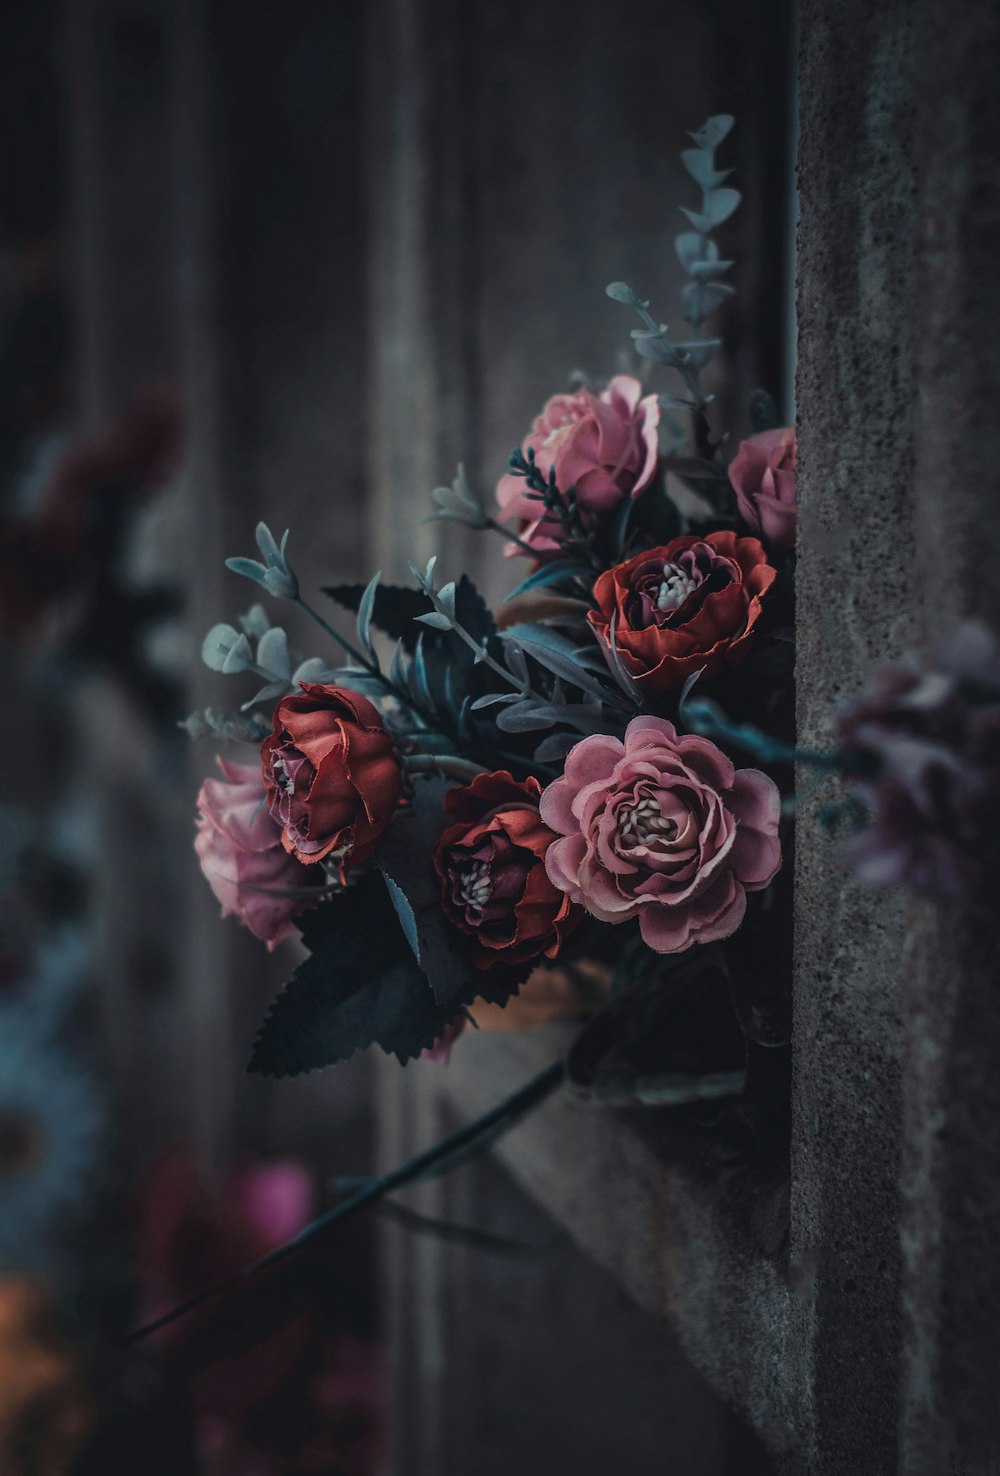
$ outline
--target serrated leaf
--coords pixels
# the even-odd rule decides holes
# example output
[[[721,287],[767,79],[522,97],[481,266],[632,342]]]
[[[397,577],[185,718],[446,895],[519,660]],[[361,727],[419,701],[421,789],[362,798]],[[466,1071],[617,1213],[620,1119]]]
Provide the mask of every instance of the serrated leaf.
[[[437,1040],[455,1014],[439,1006],[409,947],[381,877],[374,874],[303,916],[303,939],[312,950],[272,1006],[259,1032],[250,1067],[251,1071],[274,1076],[295,1075],[344,1061],[357,1050],[376,1044],[405,1063]]]
[[[387,872],[383,871],[383,877],[400,925],[417,963],[420,964],[420,941],[415,914],[406,894],[399,885]]]
[[[370,623],[393,640],[403,640],[409,650],[414,646],[418,633],[414,625],[416,617],[432,608],[431,601],[421,590],[405,586],[379,585],[374,600]],[[360,584],[324,586],[323,593],[356,615],[368,586]]]

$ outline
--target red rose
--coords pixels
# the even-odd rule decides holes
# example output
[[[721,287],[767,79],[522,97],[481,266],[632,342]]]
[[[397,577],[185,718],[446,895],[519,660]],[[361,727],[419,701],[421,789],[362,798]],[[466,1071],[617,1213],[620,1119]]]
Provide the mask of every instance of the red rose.
[[[725,663],[736,663],[745,655],[762,606],[762,598],[776,577],[758,539],[742,538],[727,530],[706,535],[677,537],[665,546],[641,553],[598,577],[593,593],[598,607],[587,616],[604,645],[608,646],[612,619],[616,646],[625,667],[639,685],[659,692],[678,687],[696,670],[711,675]]]
[[[283,848],[306,865],[333,855],[340,863],[341,874],[371,857],[395,811],[402,787],[402,776],[392,740],[374,706],[365,698],[341,687],[302,683],[302,694],[284,698],[275,709],[273,732],[261,744],[261,759],[270,812],[281,827]]]
[[[448,791],[444,810],[454,822],[442,835],[434,853],[434,865],[441,882],[442,907],[447,918],[470,937],[472,962],[479,969],[488,969],[499,963],[519,964],[544,955],[552,959],[581,917],[581,911],[549,881],[543,860],[554,835],[539,818],[538,808],[541,786],[533,777],[519,783],[506,771],[477,776],[469,785]]]

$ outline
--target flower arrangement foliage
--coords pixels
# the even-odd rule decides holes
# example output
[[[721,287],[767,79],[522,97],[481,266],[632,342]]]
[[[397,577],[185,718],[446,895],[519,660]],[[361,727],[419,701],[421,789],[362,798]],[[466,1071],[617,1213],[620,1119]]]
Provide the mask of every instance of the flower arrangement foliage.
[[[258,558],[231,558],[227,565],[272,598],[292,602],[321,628],[333,654],[296,653],[260,604],[206,635],[202,657],[221,675],[251,674],[263,685],[235,712],[211,707],[187,720],[190,733],[249,746],[252,762],[222,761],[222,777],[206,780],[199,797],[198,857],[221,904],[271,947],[296,932],[308,952],[261,1026],[251,1068],[281,1076],[333,1064],[375,1043],[404,1063],[453,1040],[477,1000],[504,1006],[540,964],[600,959],[612,964],[618,1011],[630,985],[731,992],[729,1007],[748,1046],[785,1044],[788,1012],[772,1005],[787,983],[790,900],[781,872],[788,865],[795,761],[847,774],[867,815],[851,853],[866,878],[960,887],[968,869],[967,833],[994,795],[997,695],[997,661],[961,640],[938,674],[890,673],[842,720],[840,750],[811,755],[795,749],[792,703],[797,438],[761,391],[752,398],[748,435],[733,445],[705,379],[721,340],[705,330],[734,293],[716,236],[741,203],[715,158],[734,120],[711,117],[681,157],[702,195],[674,244],[683,272],[683,337],[675,337],[628,284],[611,283],[607,295],[637,313],[633,352],[668,382],[654,391],[637,372],[551,396],[510,458],[489,508],[464,475],[433,491],[434,517],[504,537],[506,556],[528,564],[499,619],[466,576],[439,583],[434,558],[405,586],[371,582],[324,588],[324,597],[354,617],[349,636],[306,599],[289,558],[289,539],[257,527]],[[745,1078],[726,1061],[718,1092],[733,1092]],[[986,697],[974,686],[986,663],[992,673]],[[712,1094],[701,1082],[688,1100]]]

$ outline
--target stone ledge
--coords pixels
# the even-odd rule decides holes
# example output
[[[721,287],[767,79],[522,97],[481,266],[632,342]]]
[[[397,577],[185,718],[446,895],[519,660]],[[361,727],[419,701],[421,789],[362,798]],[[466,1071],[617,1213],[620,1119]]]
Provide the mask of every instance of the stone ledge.
[[[495,1151],[517,1180],[598,1264],[609,1271],[642,1309],[670,1321],[689,1359],[777,1451],[790,1448],[795,1437],[797,1359],[788,1355],[793,1323],[787,1266],[783,1175],[766,1182],[746,1169],[709,1162],[705,1146],[668,1111],[626,1112],[592,1106],[562,1092],[534,1113],[499,1143]],[[569,1042],[573,1027],[551,1026],[518,1034],[465,1036],[446,1070],[420,1066],[450,1108],[466,1120],[486,1111],[556,1058]]]

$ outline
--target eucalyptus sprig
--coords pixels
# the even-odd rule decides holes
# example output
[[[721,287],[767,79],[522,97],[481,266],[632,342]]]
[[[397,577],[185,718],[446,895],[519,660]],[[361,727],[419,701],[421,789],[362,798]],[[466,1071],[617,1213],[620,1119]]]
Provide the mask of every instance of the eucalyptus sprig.
[[[735,121],[730,115],[714,115],[698,130],[689,135],[697,146],[682,153],[683,166],[701,188],[700,209],[681,208],[693,229],[679,233],[674,242],[679,260],[691,281],[683,288],[684,318],[694,335],[686,341],[672,342],[667,324],[657,322],[649,311],[649,301],[641,298],[625,281],[608,284],[607,296],[636,310],[644,326],[631,332],[635,348],[642,357],[677,371],[686,393],[665,393],[658,398],[662,408],[690,410],[697,420],[714,397],[703,393],[699,377],[722,340],[701,336],[703,323],[735,290],[721,279],[730,271],[733,261],[723,260],[711,233],[732,216],[742,200],[739,192],[724,183],[732,171],[716,168],[715,149],[728,135]]]
[[[464,467],[460,462],[455,477],[450,485],[437,487],[432,490],[432,498],[438,510],[422,521],[457,522],[476,531],[491,530],[518,546],[527,554],[537,558],[537,551],[514,531],[504,527],[502,523],[488,513],[482,500],[469,484]]]

